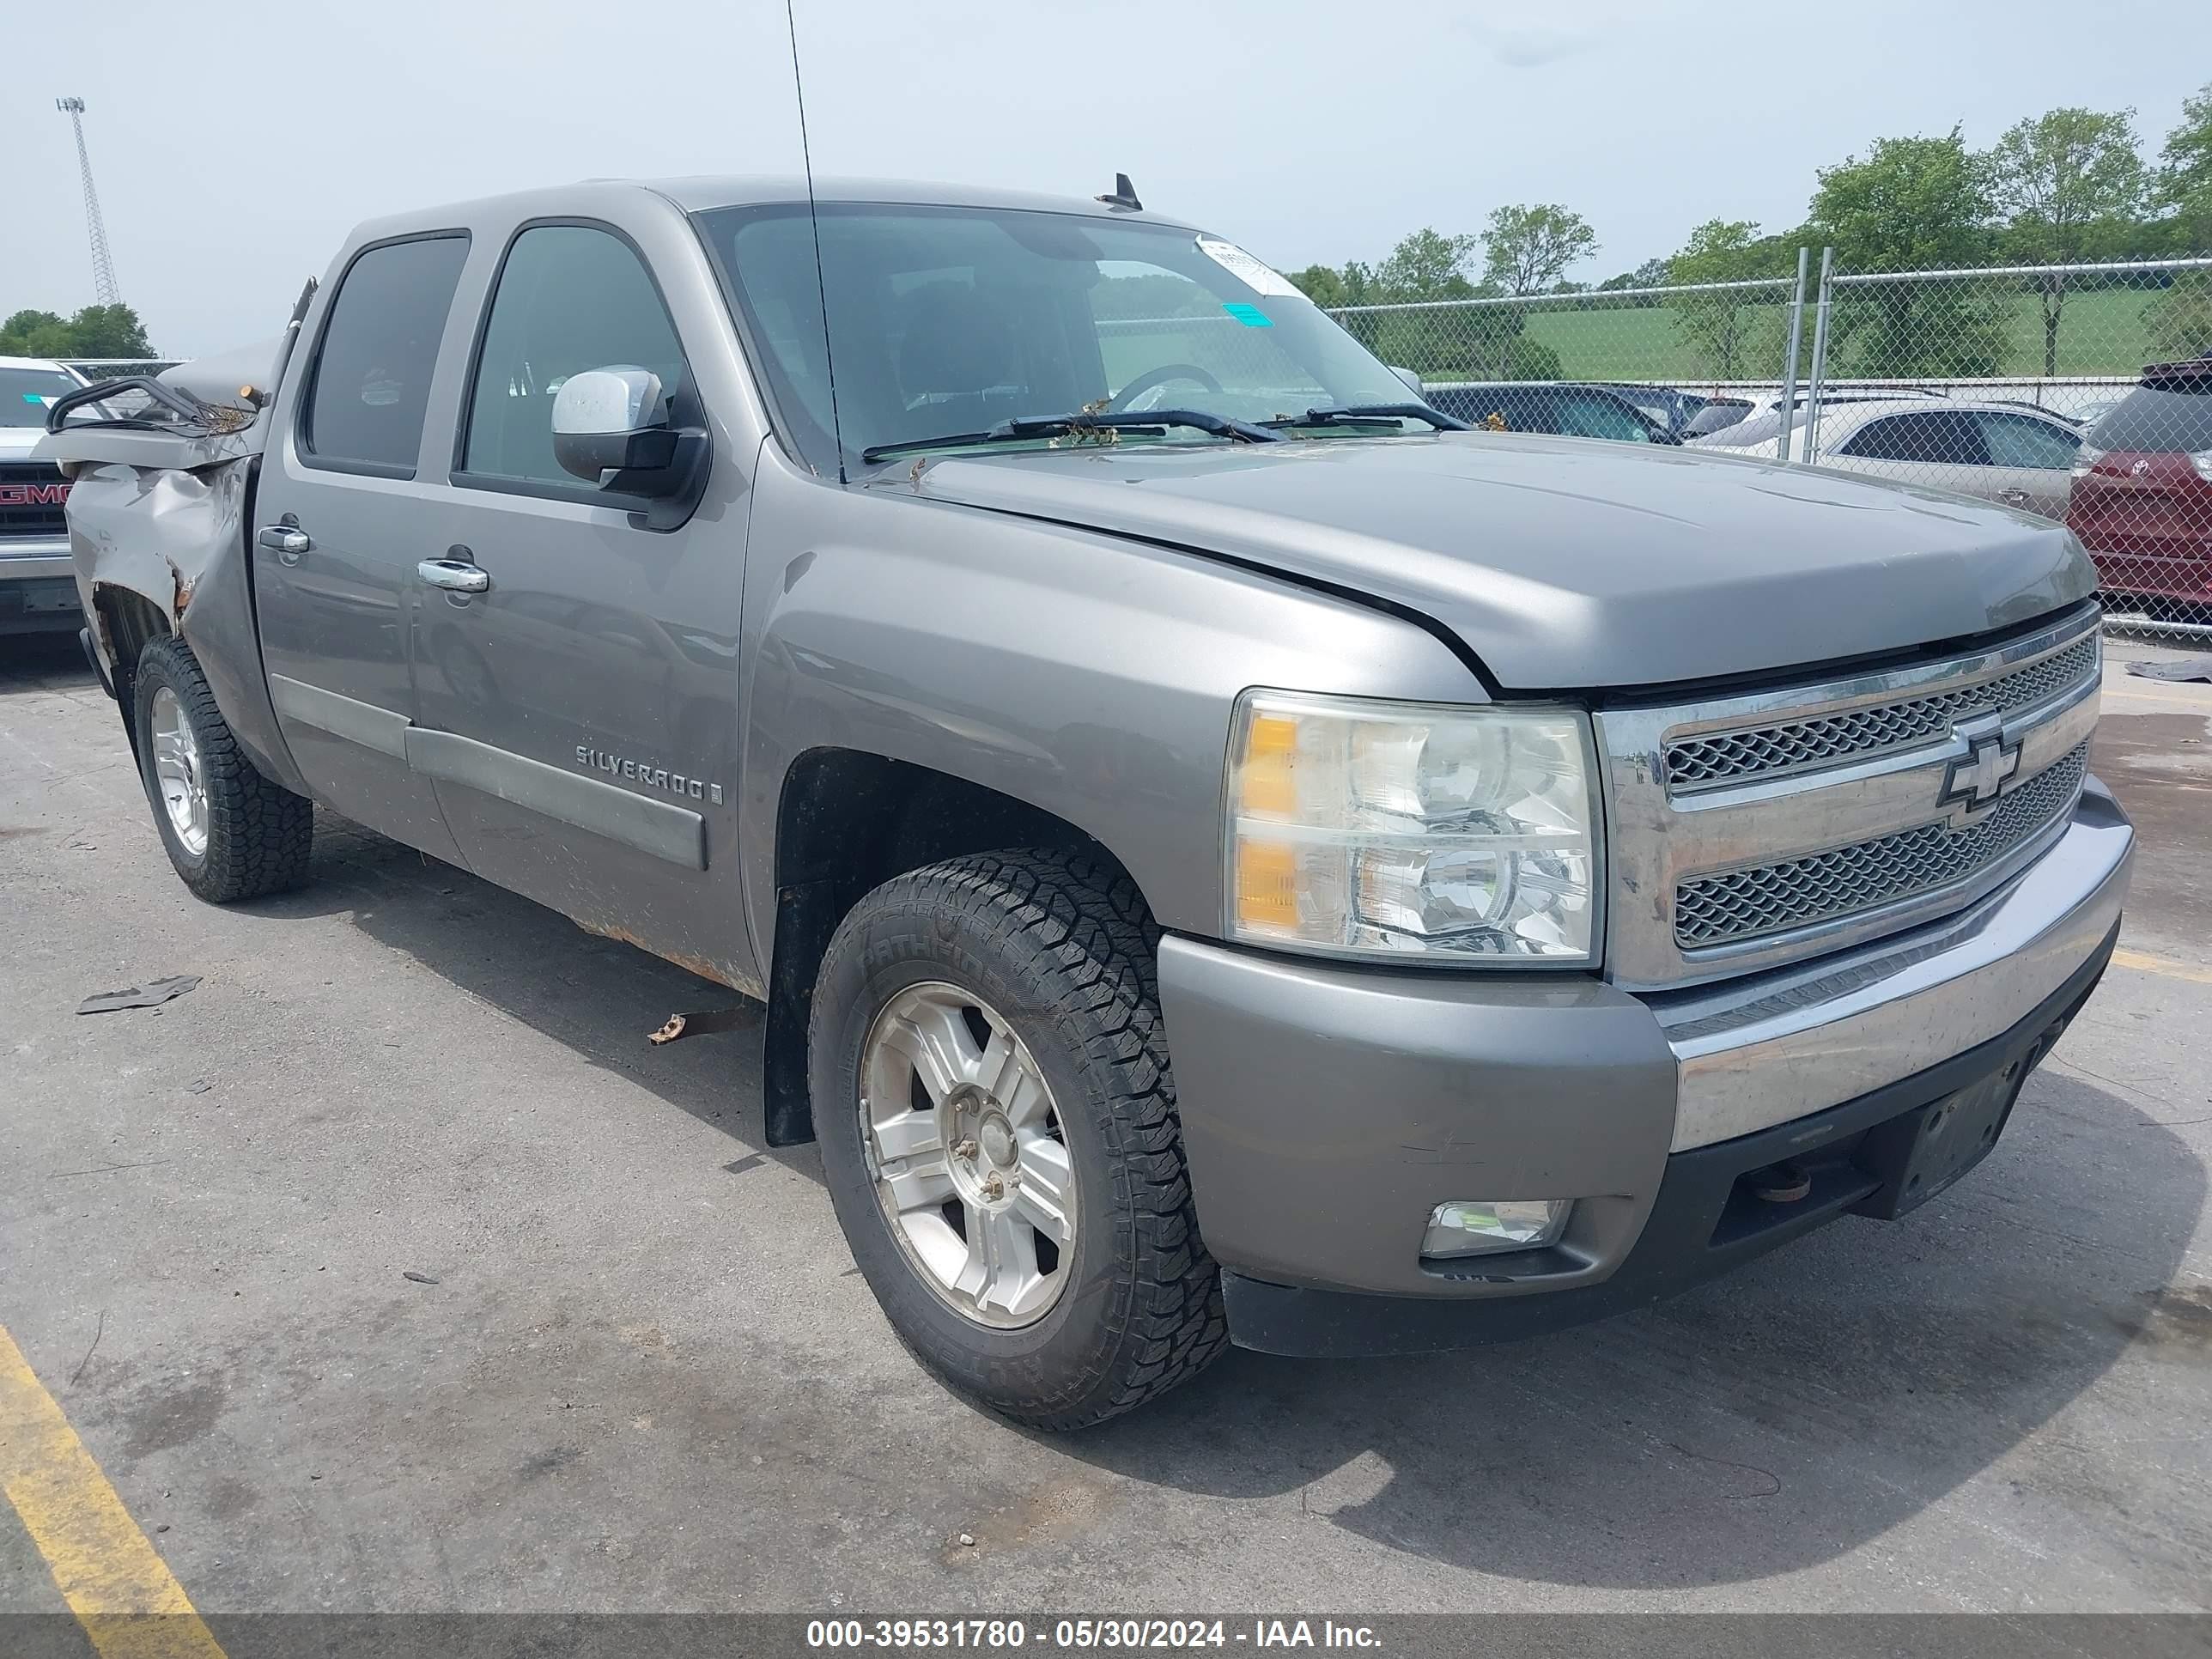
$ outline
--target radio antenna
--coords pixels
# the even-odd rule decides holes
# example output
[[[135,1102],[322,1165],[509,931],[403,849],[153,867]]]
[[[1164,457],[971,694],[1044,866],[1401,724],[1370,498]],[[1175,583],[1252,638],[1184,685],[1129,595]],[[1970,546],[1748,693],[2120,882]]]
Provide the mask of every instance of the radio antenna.
[[[824,361],[840,484],[848,483],[836,393],[818,219],[811,160],[793,1],[786,0],[787,21],[791,52],[811,227],[813,240],[824,346]]]

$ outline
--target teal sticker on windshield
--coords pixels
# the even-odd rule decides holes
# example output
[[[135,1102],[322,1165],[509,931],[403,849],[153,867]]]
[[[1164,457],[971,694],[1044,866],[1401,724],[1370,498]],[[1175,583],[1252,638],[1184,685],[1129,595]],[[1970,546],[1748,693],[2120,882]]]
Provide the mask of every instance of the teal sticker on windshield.
[[[1225,313],[1247,327],[1265,328],[1273,326],[1272,320],[1257,307],[1248,303],[1236,302],[1224,302],[1222,307]]]

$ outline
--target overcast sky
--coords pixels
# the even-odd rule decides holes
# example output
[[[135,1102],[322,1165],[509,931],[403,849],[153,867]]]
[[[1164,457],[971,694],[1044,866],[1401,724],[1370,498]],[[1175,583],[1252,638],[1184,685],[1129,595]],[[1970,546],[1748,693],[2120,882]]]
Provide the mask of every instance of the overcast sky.
[[[1127,169],[1147,204],[1207,224],[1282,268],[1378,257],[1407,229],[1474,230],[1501,202],[1560,201],[1591,220],[1601,248],[1579,277],[1603,276],[1677,247],[1689,227],[1717,216],[1786,228],[1803,215],[1815,172],[1884,135],[1940,134],[1959,123],[1978,148],[2017,118],[2062,104],[2133,108],[2154,152],[2186,95],[2212,75],[2212,4],[2195,0],[1858,0],[1811,5],[1729,0],[1510,0],[1462,4],[1121,0],[1100,4],[797,0],[817,171],[937,179],[1089,196]],[[781,0],[364,0],[364,3],[6,0],[0,139],[10,195],[0,251],[0,316],[26,305],[66,313],[93,299],[74,150],[55,95],[81,95],[119,284],[164,354],[194,355],[275,334],[303,277],[321,273],[352,223],[388,211],[577,177],[796,170],[799,153]]]

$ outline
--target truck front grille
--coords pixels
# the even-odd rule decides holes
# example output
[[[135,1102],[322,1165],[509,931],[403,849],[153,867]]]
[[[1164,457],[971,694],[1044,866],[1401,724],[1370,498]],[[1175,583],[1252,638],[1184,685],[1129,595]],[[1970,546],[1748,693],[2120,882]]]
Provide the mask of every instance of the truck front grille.
[[[0,540],[59,538],[66,534],[64,505],[70,486],[55,464],[35,462],[0,462]]]
[[[1680,949],[1691,951],[1782,933],[1875,908],[1967,879],[1994,865],[2073,811],[2086,775],[2088,745],[2084,743],[2000,800],[1984,817],[1960,829],[1941,821],[1803,857],[1686,880],[1676,887],[1674,936]]]
[[[1772,776],[1808,768],[1841,764],[1945,733],[1960,715],[1992,708],[2008,714],[2034,707],[2096,676],[2100,671],[2099,643],[2094,635],[2028,666],[1976,687],[1850,710],[1829,717],[1771,724],[1751,729],[1683,738],[1668,745],[1665,763],[1668,783],[1674,790]]]
[[[1888,665],[1666,703],[1626,699],[1595,712],[1608,802],[1607,975],[1630,989],[1659,991],[1784,966],[1952,915],[2010,879],[2065,833],[2084,783],[2087,749],[2095,729],[2102,668],[2097,607],[2083,602],[2039,624]]]

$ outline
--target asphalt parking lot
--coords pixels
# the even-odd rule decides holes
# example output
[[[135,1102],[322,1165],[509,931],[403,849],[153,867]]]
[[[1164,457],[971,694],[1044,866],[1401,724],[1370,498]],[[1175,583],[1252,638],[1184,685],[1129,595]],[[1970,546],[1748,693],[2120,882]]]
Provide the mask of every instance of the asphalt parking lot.
[[[69,641],[0,641],[0,1322],[190,1600],[202,1610],[1366,1609],[2204,1610],[2212,1601],[2212,1245],[2204,1207],[2212,1137],[2212,689],[2126,678],[2114,663],[2094,764],[2135,814],[2144,842],[2120,958],[1978,1172],[1901,1224],[1847,1221],[1660,1310],[1521,1345],[1415,1360],[1316,1364],[1237,1352],[1158,1407],[1077,1438],[1024,1434],[954,1400],[904,1354],[851,1268],[810,1148],[768,1152],[760,1139],[757,1025],[654,1048],[645,1036],[672,1012],[726,1003],[716,988],[409,850],[331,820],[309,889],[226,911],[192,901],[161,856],[115,714]],[[0,1612],[61,1611],[62,1595],[19,1506],[0,1504]],[[166,1006],[78,1017],[86,995],[173,974],[202,982]]]

